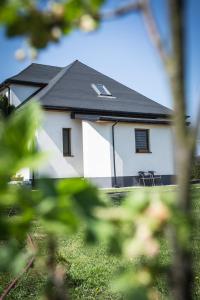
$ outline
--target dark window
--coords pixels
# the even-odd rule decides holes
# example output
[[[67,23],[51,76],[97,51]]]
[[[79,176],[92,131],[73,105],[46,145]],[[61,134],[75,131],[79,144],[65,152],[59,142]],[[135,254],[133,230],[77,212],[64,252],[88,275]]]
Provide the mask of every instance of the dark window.
[[[65,156],[71,156],[71,128],[63,128],[63,154]]]
[[[135,129],[135,141],[136,149],[136,153],[146,153],[150,152],[149,145],[149,130],[147,129]]]

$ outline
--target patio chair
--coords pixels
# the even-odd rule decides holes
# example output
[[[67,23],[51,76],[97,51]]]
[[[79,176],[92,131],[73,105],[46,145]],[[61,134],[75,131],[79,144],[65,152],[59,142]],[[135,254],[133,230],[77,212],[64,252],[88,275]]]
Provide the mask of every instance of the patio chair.
[[[147,183],[149,182],[152,186],[153,181],[152,180],[152,176],[150,174],[143,171],[139,171],[138,174],[139,179],[139,183],[140,185],[142,181],[143,186],[146,186],[146,181]]]
[[[148,171],[148,172],[151,177],[152,181],[152,185],[155,186],[156,186],[156,181],[160,183],[161,186],[162,184],[162,176],[160,175],[155,175],[156,172],[154,171]]]

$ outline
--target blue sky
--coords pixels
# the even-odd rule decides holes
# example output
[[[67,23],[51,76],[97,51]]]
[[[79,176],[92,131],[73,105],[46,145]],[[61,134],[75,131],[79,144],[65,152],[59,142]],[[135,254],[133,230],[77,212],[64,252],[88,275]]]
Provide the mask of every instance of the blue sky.
[[[59,44],[50,45],[47,49],[41,51],[38,58],[35,62],[60,66],[64,66],[76,59],[119,81],[152,99],[168,107],[172,107],[172,102],[166,74],[154,48],[149,40],[141,17],[136,14],[132,14],[117,20],[104,22],[98,31],[87,34],[77,31],[62,39]],[[188,110],[190,115],[194,116],[199,101],[198,96],[200,93],[200,61],[199,57],[200,49],[200,33],[199,35],[200,21],[199,15],[200,9],[200,1],[194,0],[189,0],[187,15],[187,41],[186,45],[187,53],[187,84]],[[14,59],[14,51],[23,45],[23,40],[18,38],[10,40],[5,37],[4,29],[0,27],[0,81],[1,81],[19,72],[31,62],[29,61],[19,62]],[[152,0],[152,6],[164,39],[167,43],[169,35],[165,0]],[[106,8],[117,6],[117,4],[125,2],[124,0],[109,0]]]

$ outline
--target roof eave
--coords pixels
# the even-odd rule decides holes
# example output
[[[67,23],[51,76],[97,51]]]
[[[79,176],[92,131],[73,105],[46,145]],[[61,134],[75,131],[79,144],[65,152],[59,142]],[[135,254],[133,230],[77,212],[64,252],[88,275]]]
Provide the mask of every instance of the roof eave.
[[[70,107],[54,106],[46,105],[42,105],[43,108],[47,110],[67,111],[68,111],[76,113],[80,113],[99,114],[107,116],[105,115],[119,116],[133,117],[150,118],[148,117],[155,118],[162,118],[171,119],[173,115],[167,114],[150,113],[136,112],[117,111],[112,110],[108,110],[92,109],[78,108]]]
[[[12,79],[8,79],[4,81],[0,84],[0,91],[1,91],[6,88],[8,88],[10,84],[16,84],[23,85],[34,86],[41,87],[41,88],[46,86],[49,83],[34,82],[30,81],[18,80]]]
[[[71,116],[72,119],[76,119],[89,121],[96,122],[121,122],[126,123],[145,124],[153,124],[166,125],[170,125],[172,122],[172,120],[168,119],[159,118],[155,119],[149,118],[145,118],[127,117],[123,117],[115,116],[117,117],[111,116],[96,115],[82,114],[72,113]]]
[[[43,82],[38,82],[30,81],[20,80],[12,79],[8,79],[4,82],[7,84],[14,84],[12,83],[17,84],[28,85],[37,86],[42,86],[40,87],[45,86],[49,83]]]

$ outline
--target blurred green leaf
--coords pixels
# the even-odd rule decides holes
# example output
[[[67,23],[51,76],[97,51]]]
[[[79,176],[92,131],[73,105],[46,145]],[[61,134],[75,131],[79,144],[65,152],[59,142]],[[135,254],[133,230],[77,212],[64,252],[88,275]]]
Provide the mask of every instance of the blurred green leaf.
[[[91,17],[98,26],[99,19],[99,12],[102,5],[104,4],[105,0],[90,0],[84,1],[80,0],[62,1],[48,0],[44,5],[44,2],[40,0],[35,1],[29,0],[25,1],[21,0],[16,0],[14,1],[1,1],[0,8],[0,23],[6,28],[7,36],[10,37],[21,36],[27,38],[30,44],[34,47],[39,49],[44,48],[51,42],[58,42],[63,35],[68,34],[73,30],[83,26],[85,28],[89,31],[91,26],[86,19],[85,23],[81,22],[81,18],[86,15]]]

